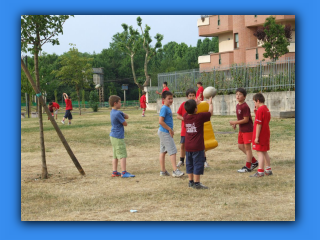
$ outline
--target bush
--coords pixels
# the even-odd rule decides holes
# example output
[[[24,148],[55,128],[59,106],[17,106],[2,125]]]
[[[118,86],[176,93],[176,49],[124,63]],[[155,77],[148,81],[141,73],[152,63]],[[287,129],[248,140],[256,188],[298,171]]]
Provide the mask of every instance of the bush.
[[[99,97],[97,91],[91,91],[89,97],[89,104],[91,108],[92,108],[94,112],[97,112],[98,111],[99,101]]]

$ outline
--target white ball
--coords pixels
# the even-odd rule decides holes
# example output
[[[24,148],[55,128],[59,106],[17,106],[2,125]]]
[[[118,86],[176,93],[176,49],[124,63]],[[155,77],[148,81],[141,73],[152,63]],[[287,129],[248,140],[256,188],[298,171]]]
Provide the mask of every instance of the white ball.
[[[100,83],[99,85],[98,83],[95,87],[96,89],[101,87]]]
[[[204,98],[209,99],[211,97],[215,97],[215,96],[217,93],[217,91],[214,87],[210,86],[206,88],[205,87],[203,94]]]

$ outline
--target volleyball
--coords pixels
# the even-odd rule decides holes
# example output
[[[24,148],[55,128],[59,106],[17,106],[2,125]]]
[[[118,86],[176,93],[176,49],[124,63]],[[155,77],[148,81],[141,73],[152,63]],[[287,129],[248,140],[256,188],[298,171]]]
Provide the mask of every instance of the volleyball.
[[[98,84],[94,87],[97,89],[101,87],[101,86],[102,85]]]
[[[214,87],[210,86],[206,88],[205,87],[203,94],[204,98],[209,99],[211,97],[215,97],[215,96],[217,93],[217,91]]]

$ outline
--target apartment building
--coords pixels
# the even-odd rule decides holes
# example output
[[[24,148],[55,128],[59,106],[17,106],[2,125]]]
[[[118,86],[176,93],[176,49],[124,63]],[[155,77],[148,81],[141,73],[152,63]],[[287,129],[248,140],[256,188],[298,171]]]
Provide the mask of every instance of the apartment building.
[[[270,15],[210,15],[202,19],[198,19],[198,26],[199,36],[208,37],[219,37],[219,53],[208,53],[207,55],[199,56],[198,60],[200,71],[210,71],[214,68],[226,68],[233,64],[251,63],[258,62],[264,59],[263,54],[265,52],[262,44],[253,34],[259,26],[263,26],[265,21]],[[292,39],[290,40],[289,53],[286,54],[280,57],[279,60],[295,56],[295,15],[273,15],[275,18],[277,23],[286,24],[290,24],[292,28]]]

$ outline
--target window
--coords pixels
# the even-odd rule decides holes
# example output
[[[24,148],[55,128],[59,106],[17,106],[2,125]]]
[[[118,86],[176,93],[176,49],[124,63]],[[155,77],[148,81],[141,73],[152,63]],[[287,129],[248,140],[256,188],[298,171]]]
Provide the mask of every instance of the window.
[[[221,54],[219,54],[219,64],[221,64]]]
[[[239,48],[239,40],[238,33],[235,33],[234,36],[234,46],[235,50],[237,48]]]
[[[218,15],[218,27],[220,24],[220,15]]]
[[[259,59],[258,48],[256,48],[256,60],[258,60]]]

